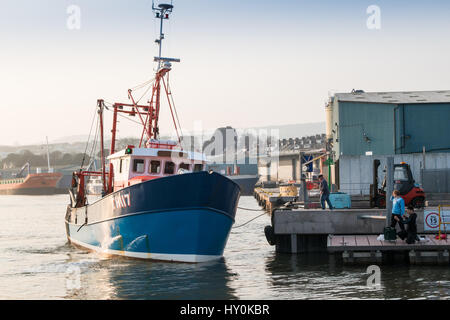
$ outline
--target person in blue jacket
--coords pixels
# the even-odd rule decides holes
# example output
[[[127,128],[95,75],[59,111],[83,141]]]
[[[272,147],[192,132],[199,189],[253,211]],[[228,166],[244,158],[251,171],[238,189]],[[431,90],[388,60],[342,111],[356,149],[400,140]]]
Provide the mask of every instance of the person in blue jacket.
[[[405,204],[404,199],[400,196],[400,192],[398,190],[394,190],[392,196],[390,200],[393,201],[392,211],[391,226],[391,227],[395,229],[397,222],[399,225],[402,233],[405,233],[405,228],[403,222],[403,216],[405,213]]]

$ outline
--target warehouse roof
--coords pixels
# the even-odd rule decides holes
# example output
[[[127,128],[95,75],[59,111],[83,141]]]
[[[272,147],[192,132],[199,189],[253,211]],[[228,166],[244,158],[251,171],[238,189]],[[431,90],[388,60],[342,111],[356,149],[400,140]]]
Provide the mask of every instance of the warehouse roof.
[[[413,104],[436,103],[450,103],[450,90],[442,91],[420,91],[398,92],[365,92],[361,90],[354,90],[350,93],[338,93],[334,95],[338,101],[349,102],[383,103],[388,104]]]

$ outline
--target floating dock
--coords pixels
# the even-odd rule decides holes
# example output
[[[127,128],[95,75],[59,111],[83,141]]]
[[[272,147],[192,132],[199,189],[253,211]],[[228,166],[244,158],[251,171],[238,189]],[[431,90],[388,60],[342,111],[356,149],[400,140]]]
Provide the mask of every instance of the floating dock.
[[[279,188],[255,188],[254,192],[254,196],[257,201],[259,206],[266,210],[267,212],[272,213],[273,210],[282,206],[289,202],[294,202],[298,200],[298,196],[296,194],[295,196],[291,195],[286,196],[281,194]]]
[[[320,201],[320,197],[318,192],[309,193],[306,205],[304,201],[300,200],[297,189],[295,195],[289,195],[283,194],[279,187],[274,188],[255,188],[254,192],[254,196],[260,206],[270,213],[275,209],[282,208],[285,204],[290,203],[292,208],[317,209],[321,209]],[[352,207],[360,209],[370,209],[370,196],[351,196]]]
[[[450,248],[450,241],[444,240],[436,240],[433,236],[423,235],[424,241],[417,242],[414,244],[407,244],[404,240],[398,239],[394,241],[383,241],[377,240],[378,236],[374,235],[351,235],[341,236],[329,235],[327,243],[327,249],[330,254],[341,255],[343,262],[348,264],[369,263],[382,263],[402,260],[411,264],[431,264],[448,265],[450,262],[449,254]]]

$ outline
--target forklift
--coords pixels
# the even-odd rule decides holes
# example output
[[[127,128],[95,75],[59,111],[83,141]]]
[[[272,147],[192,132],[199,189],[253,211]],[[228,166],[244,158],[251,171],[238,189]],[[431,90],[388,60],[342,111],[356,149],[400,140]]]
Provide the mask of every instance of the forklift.
[[[403,162],[402,163],[394,165],[394,190],[398,190],[405,202],[405,206],[411,205],[415,208],[423,208],[425,203],[426,196],[424,190],[417,184],[415,182],[409,165]],[[373,167],[373,183],[370,187],[370,204],[371,208],[377,207],[382,208],[386,208],[386,174],[384,178],[381,189],[378,189],[378,169],[381,163],[380,160],[375,159]]]

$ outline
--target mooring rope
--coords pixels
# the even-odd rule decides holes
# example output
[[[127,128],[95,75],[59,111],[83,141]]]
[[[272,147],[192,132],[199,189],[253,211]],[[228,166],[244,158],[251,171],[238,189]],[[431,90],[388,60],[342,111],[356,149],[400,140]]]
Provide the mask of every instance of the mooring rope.
[[[242,224],[238,226],[233,227],[233,229],[239,228],[244,226],[257,219],[267,214],[265,211],[263,214],[259,215],[258,216],[251,219],[243,224]],[[238,209],[252,211],[264,211],[260,209],[259,210],[253,209],[251,209],[238,207]]]
[[[236,207],[239,209],[249,211],[254,211],[258,212],[263,211],[265,210],[259,209],[253,209],[240,207]]]

